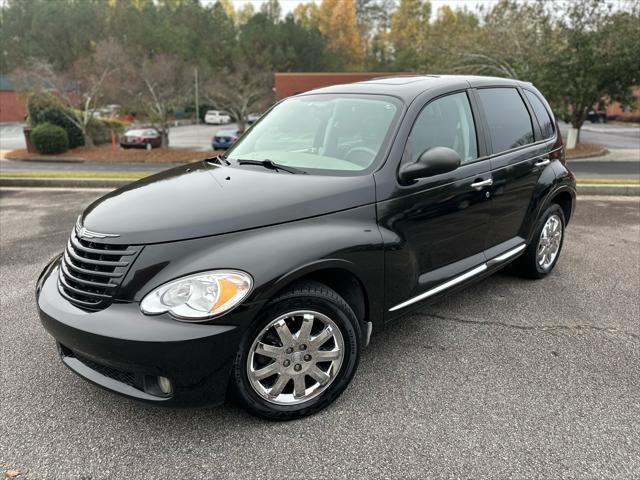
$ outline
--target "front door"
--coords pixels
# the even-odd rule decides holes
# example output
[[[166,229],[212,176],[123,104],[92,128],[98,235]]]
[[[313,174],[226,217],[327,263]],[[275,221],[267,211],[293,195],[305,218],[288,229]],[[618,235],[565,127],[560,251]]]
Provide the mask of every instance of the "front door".
[[[424,151],[437,146],[449,147],[457,151],[463,163],[455,171],[417,180],[414,184],[400,188],[397,195],[378,204],[378,219],[386,237],[393,237],[385,251],[386,291],[386,310],[400,310],[407,301],[483,263],[490,218],[491,200],[489,190],[491,181],[490,160],[479,158],[476,128],[467,92],[462,91],[437,98],[427,103],[415,121],[406,144],[402,162],[415,162]]]

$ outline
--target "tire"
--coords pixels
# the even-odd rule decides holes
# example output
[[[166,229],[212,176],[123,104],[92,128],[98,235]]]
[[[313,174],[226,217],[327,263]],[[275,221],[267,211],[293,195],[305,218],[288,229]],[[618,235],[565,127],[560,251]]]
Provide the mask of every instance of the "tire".
[[[342,297],[322,283],[308,281],[294,286],[267,304],[257,321],[244,336],[235,360],[230,388],[236,400],[251,414],[270,420],[291,420],[311,415],[328,406],[343,392],[353,377],[358,366],[361,344],[361,329],[354,312]],[[258,379],[273,370],[273,375]],[[310,332],[305,336],[305,323]],[[325,375],[320,375],[316,369],[321,370]],[[292,337],[286,336],[287,331],[291,333]],[[267,352],[266,356],[258,352]],[[332,358],[325,361],[319,359]]]
[[[564,235],[566,223],[565,217],[562,208],[557,204],[553,204],[548,207],[540,218],[530,244],[525,251],[513,264],[515,271],[520,275],[527,278],[538,279],[546,277],[554,268],[560,256],[564,239]],[[552,218],[558,222],[559,237],[554,237],[551,243],[543,236],[543,231],[549,222],[553,222]],[[547,241],[549,249],[547,252],[546,261],[543,262],[538,250],[543,251],[543,242]],[[548,229],[544,236],[548,236]]]

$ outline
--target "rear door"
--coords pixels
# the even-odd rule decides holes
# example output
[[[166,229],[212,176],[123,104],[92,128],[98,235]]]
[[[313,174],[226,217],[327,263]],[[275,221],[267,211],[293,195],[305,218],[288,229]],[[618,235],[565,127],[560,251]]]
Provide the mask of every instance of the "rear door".
[[[475,94],[484,117],[485,137],[491,153],[491,170],[493,182],[491,189],[493,201],[492,216],[487,236],[487,258],[491,258],[502,254],[523,244],[526,237],[526,230],[523,225],[532,202],[533,194],[541,174],[550,161],[548,157],[549,148],[541,138],[540,128],[527,103],[524,92],[515,86],[476,88]]]

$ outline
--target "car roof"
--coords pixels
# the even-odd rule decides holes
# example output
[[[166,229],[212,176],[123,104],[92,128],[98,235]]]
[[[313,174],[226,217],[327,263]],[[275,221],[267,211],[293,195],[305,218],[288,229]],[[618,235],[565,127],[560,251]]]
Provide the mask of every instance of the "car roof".
[[[376,78],[359,82],[329,86],[305,92],[301,96],[310,94],[323,93],[372,94],[384,94],[398,97],[409,103],[419,95],[430,89],[448,87],[452,89],[486,86],[503,86],[530,85],[529,83],[516,80],[496,77],[460,75],[402,75]]]

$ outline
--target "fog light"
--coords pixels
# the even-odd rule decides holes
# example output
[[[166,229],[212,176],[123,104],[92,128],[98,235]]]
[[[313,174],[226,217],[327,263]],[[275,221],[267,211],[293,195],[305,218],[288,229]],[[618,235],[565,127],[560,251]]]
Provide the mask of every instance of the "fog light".
[[[162,393],[166,394],[170,394],[172,391],[172,386],[170,380],[167,378],[162,376],[158,376],[157,379],[157,383],[159,388]]]

